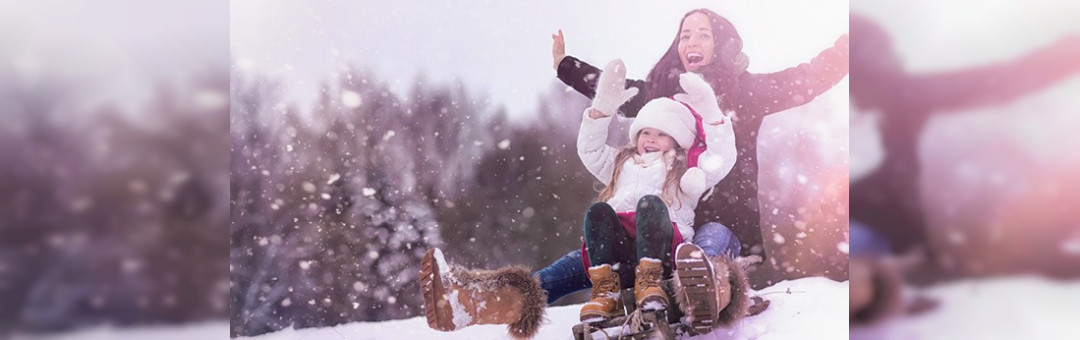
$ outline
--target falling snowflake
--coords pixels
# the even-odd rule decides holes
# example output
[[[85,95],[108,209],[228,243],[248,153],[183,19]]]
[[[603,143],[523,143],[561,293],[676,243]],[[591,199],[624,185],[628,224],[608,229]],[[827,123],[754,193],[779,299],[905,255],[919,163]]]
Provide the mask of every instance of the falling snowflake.
[[[332,184],[341,178],[341,175],[336,173],[332,175],[331,176],[327,182],[328,186],[330,184]]]
[[[342,92],[341,97],[342,104],[351,109],[354,109],[358,107],[363,103],[359,94],[353,91],[346,90]]]
[[[359,292],[367,290],[367,285],[362,282],[358,281],[352,285],[353,290]]]
[[[497,147],[501,150],[505,150],[509,149],[511,143],[509,139],[504,139],[504,140],[498,143]]]
[[[368,197],[372,197],[376,192],[376,190],[374,189],[365,187],[365,188],[362,189],[362,195]]]

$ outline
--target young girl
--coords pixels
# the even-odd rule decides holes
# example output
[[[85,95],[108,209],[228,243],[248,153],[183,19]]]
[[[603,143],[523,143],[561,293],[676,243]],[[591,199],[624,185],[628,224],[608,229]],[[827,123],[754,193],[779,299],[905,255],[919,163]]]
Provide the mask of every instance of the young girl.
[[[583,306],[580,316],[581,321],[609,318],[615,309],[621,287],[633,282],[637,306],[646,310],[667,308],[669,299],[659,285],[662,279],[672,277],[672,252],[677,245],[693,237],[694,210],[702,194],[729,173],[735,161],[734,132],[719,108],[713,90],[700,76],[688,73],[680,76],[680,83],[687,94],[680,98],[688,104],[669,98],[655,98],[643,106],[630,128],[631,145],[619,150],[605,144],[608,128],[617,109],[637,93],[637,88],[625,88],[625,68],[620,60],[614,60],[600,73],[593,105],[585,111],[577,143],[579,156],[590,173],[607,186],[586,213],[584,263],[593,286],[590,301]],[[699,136],[695,110],[701,113],[703,136]],[[696,147],[697,138],[704,138],[709,146],[703,151]]]

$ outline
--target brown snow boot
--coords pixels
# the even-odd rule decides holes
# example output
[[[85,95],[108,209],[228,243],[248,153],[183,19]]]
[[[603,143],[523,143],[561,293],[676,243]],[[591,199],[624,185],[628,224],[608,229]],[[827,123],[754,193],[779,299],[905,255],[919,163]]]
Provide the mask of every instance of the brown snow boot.
[[[579,317],[581,322],[610,318],[617,309],[621,290],[619,274],[608,264],[598,265],[588,269],[590,279],[592,283],[592,289],[590,299],[581,309]]]
[[[697,245],[685,243],[679,246],[676,251],[675,291],[678,306],[695,332],[699,334],[706,334],[718,327],[729,326],[747,314],[749,285],[743,267],[727,256],[707,257]]]
[[[546,305],[546,296],[537,279],[531,276],[526,269],[519,267],[508,267],[495,270],[471,270],[457,266],[448,266],[439,249],[430,249],[423,258],[420,271],[420,283],[428,323],[431,328],[442,331],[452,331],[476,324],[508,324],[510,336],[521,339],[534,337],[539,328]]]
[[[651,258],[641,258],[635,270],[635,296],[638,309],[643,310],[654,310],[665,309],[668,305],[668,297],[660,285],[663,277],[663,268],[660,260]]]

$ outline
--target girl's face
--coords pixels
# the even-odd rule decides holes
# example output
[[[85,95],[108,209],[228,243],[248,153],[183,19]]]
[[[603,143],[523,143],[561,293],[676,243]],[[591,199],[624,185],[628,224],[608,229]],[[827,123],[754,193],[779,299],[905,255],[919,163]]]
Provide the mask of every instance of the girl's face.
[[[703,66],[713,63],[715,46],[712,29],[709,18],[705,13],[697,12],[689,16],[682,22],[680,30],[679,41],[677,48],[683,66],[686,71],[694,71]]]
[[[636,146],[638,154],[645,154],[651,152],[666,152],[675,148],[677,143],[672,137],[660,130],[652,128],[644,128],[638,133]]]

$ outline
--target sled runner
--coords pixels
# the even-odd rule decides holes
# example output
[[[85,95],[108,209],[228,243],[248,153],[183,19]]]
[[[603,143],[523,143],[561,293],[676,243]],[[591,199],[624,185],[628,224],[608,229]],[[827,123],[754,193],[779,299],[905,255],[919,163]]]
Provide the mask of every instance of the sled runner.
[[[679,245],[675,252],[675,272],[672,279],[661,281],[661,287],[667,296],[672,297],[674,303],[665,310],[651,311],[635,311],[634,291],[628,288],[621,291],[618,306],[622,306],[611,319],[591,322],[584,322],[574,327],[575,338],[580,340],[598,338],[661,339],[674,339],[677,334],[695,335],[709,333],[719,327],[729,327],[744,316],[761,314],[769,305],[769,301],[759,296],[750,296],[743,266],[738,260],[721,255],[709,257],[698,245],[686,243]]]

